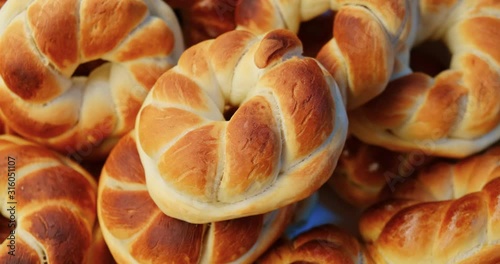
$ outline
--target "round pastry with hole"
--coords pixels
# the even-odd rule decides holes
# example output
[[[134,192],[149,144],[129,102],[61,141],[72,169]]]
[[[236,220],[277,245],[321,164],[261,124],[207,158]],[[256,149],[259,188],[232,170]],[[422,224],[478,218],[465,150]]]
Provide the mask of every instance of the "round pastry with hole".
[[[4,174],[0,179],[0,211],[5,221],[1,221],[0,231],[4,239],[0,247],[0,263],[86,263],[94,256],[93,227],[97,223],[96,208],[97,185],[92,176],[71,160],[41,146],[10,135],[0,135],[0,166]]]
[[[148,192],[143,166],[140,160],[133,133],[123,137],[112,151],[106,162],[100,178],[98,196],[98,216],[104,238],[113,256],[118,263],[251,263],[273,244],[283,233],[286,227],[292,219],[295,205],[291,205],[268,213],[224,221],[202,224],[193,224],[173,218],[163,213],[152,200]]]
[[[335,167],[347,134],[347,119],[342,99],[334,80],[316,60],[301,56],[302,46],[296,35],[286,30],[278,30],[257,36],[245,31],[234,31],[226,33],[214,40],[205,41],[186,50],[181,57],[178,65],[160,77],[143,104],[136,122],[136,134],[139,154],[145,169],[148,189],[153,199],[163,212],[170,216],[194,223],[205,223],[264,213],[306,198],[326,182]]]
[[[106,155],[117,139],[133,128],[135,118],[146,95],[159,76],[174,65],[184,48],[179,26],[174,14],[166,4],[159,0],[69,0],[65,1],[51,0],[16,0],[6,2],[0,12],[0,95],[0,115],[4,117],[8,127],[23,137],[50,147],[64,153],[78,153],[82,158],[93,153]]]
[[[297,33],[302,22],[308,21],[318,17],[329,11],[335,11],[335,16],[333,22],[333,37],[320,49],[317,58],[331,74],[335,78],[346,101],[348,109],[353,109],[362,105],[381,93],[391,79],[410,72],[409,63],[410,43],[415,38],[414,26],[419,23],[417,19],[419,1],[405,0],[304,0],[285,1],[264,0],[241,0],[236,7],[235,14],[235,20],[238,29],[244,29],[258,34],[279,28],[285,28]],[[321,30],[328,27],[317,26],[316,34],[332,34]],[[432,2],[427,0],[423,0],[419,2]]]
[[[371,255],[377,263],[452,263],[456,264],[489,263],[500,263],[500,146],[495,146],[484,153],[470,157],[457,163],[440,162],[420,171],[416,177],[405,181],[395,186],[392,198],[375,205],[367,210],[362,216],[359,224],[361,234]]]
[[[500,106],[497,101],[500,96],[500,55],[498,43],[500,42],[500,1],[452,1],[446,5],[442,5],[435,1],[420,1],[421,23],[415,30],[418,35],[414,44],[431,39],[441,39],[447,46],[451,54],[451,63],[448,69],[433,77],[423,73],[415,73],[393,80],[381,95],[350,114],[351,132],[365,142],[398,151],[411,152],[423,151],[428,155],[459,158],[468,156],[481,151],[500,139]]]

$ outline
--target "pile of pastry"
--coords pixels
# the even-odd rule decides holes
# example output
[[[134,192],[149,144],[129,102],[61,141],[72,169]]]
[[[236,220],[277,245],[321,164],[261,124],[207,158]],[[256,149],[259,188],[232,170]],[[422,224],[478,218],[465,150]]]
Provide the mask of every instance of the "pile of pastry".
[[[358,0],[275,1],[271,0],[10,0],[0,4],[0,164],[1,235],[0,263],[500,263],[500,149],[496,144],[500,135],[500,1]],[[317,226],[293,237],[284,231],[310,218],[315,196],[320,189],[346,200],[354,211],[363,211],[357,222],[359,235],[332,224]]]

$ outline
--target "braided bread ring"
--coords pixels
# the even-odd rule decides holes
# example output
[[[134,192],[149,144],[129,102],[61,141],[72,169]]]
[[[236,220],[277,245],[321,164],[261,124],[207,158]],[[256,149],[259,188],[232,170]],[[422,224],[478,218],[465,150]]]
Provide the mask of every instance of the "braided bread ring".
[[[427,154],[449,157],[464,157],[483,150],[500,138],[500,106],[497,101],[500,96],[500,55],[498,43],[500,43],[500,1],[483,0],[479,1],[451,1],[449,6],[433,4],[420,0],[422,13],[421,20],[426,23],[418,28],[418,41],[425,39],[443,39],[452,53],[452,59],[450,69],[442,72],[434,78],[422,73],[414,73],[391,82],[385,92],[369,103],[351,113],[350,117],[352,133],[365,142],[400,151],[424,150]]]
[[[294,206],[289,206],[266,214],[201,225],[188,223],[168,216],[161,212],[150,197],[146,187],[144,169],[141,163],[134,138],[132,134],[128,134],[121,139],[109,156],[102,172],[99,184],[98,205],[98,214],[102,232],[111,252],[118,263],[251,263],[267,249],[281,235],[292,218]]]
[[[415,36],[415,32],[411,31],[416,22],[417,8],[413,8],[419,1],[399,0],[389,0],[385,1],[371,0],[295,0],[291,1],[275,0],[242,0],[236,8],[236,18],[237,28],[259,33],[278,28],[286,28],[297,33],[301,22],[309,20],[322,14],[329,10],[336,10],[334,24],[333,37],[319,52],[317,58],[334,77],[347,103],[347,108],[352,109],[362,105],[382,92],[391,79],[410,72],[409,65],[409,45]]]
[[[96,221],[96,183],[90,175],[75,163],[45,148],[9,135],[1,135],[0,140],[0,168],[14,168],[8,178],[6,173],[0,177],[0,210],[3,216],[11,220],[13,214],[16,222],[15,227],[0,247],[0,263],[56,263],[84,263],[89,258],[91,251],[93,228]],[[12,159],[15,159],[15,164],[11,163]]]
[[[276,30],[260,36],[256,36],[246,31],[235,31],[227,33],[213,40],[203,42],[187,50],[181,57],[177,66],[160,77],[145,101],[137,119],[136,128],[139,153],[145,168],[148,188],[153,199],[163,212],[173,217],[193,223],[206,223],[268,212],[305,198],[318,189],[331,176],[346,137],[347,119],[342,99],[333,79],[314,59],[300,57],[301,43],[294,34],[285,30]],[[240,106],[229,121],[225,121],[222,113],[225,105]]]
[[[500,147],[496,147],[483,154],[466,159],[456,164],[444,163],[438,163],[418,174],[415,180],[409,180],[397,186],[392,199],[376,205],[365,212],[360,221],[360,231],[373,258],[380,263],[500,263]]]
[[[70,153],[91,146],[96,153],[105,155],[118,138],[133,128],[136,115],[147,93],[159,76],[174,65],[183,49],[182,38],[176,17],[167,5],[159,0],[69,0],[65,1],[47,0],[17,0],[7,2],[0,11],[0,65],[0,115],[4,116],[8,126],[24,137],[51,147],[61,152]],[[72,75],[79,65],[98,59],[110,61],[95,69],[86,77]]]

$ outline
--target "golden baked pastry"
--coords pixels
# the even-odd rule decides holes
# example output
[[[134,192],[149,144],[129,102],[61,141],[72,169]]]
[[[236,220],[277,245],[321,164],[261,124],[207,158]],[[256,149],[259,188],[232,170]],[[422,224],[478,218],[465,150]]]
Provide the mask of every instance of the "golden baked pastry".
[[[362,105],[382,92],[391,78],[409,72],[408,61],[410,46],[408,44],[414,36],[413,28],[417,23],[418,1],[402,0],[386,0],[382,1],[370,0],[322,0],[312,1],[308,0],[282,1],[260,0],[240,0],[235,12],[237,28],[259,33],[278,28],[286,28],[294,32],[298,32],[301,22],[307,21],[319,16],[329,10],[336,11],[333,29],[333,37],[319,52],[317,58],[334,77],[347,101],[347,108],[352,109]]]
[[[415,179],[409,179],[396,187],[393,198],[372,207],[365,212],[360,221],[360,231],[371,255],[377,263],[461,263],[500,263],[500,147],[496,146],[485,153],[463,160],[455,164],[449,163],[437,163],[419,173]]]
[[[421,168],[426,166],[436,158],[429,156],[422,152],[412,152],[408,153],[400,152],[395,152],[379,147],[363,143],[353,136],[349,136],[346,142],[336,168],[328,183],[344,201],[359,208],[365,208],[383,199],[397,188],[400,183],[405,181]]]
[[[93,240],[93,228],[96,221],[96,183],[90,175],[74,162],[43,147],[9,135],[0,135],[0,167],[4,173],[0,179],[0,207],[2,216],[8,219],[8,235],[0,247],[0,263],[85,263],[90,257]]]
[[[129,134],[123,137],[112,151],[103,169],[99,184],[98,205],[98,215],[104,237],[113,256],[118,263],[251,263],[267,249],[274,241],[280,237],[293,215],[293,205],[261,215],[257,215],[225,221],[206,224],[192,224],[168,216],[159,209],[150,197],[146,184],[146,180],[133,135]]]
[[[168,6],[160,0],[63,0],[16,0],[7,2],[0,11],[0,96],[0,112],[9,127],[25,138],[41,143],[64,153],[81,152],[82,156],[88,156],[92,152],[105,155],[118,138],[133,128],[136,115],[147,93],[159,76],[174,65],[183,49],[182,37],[176,17]]]
[[[178,65],[160,77],[145,101],[137,118],[136,134],[139,153],[146,172],[147,185],[152,198],[162,211],[173,217],[193,223],[206,223],[268,212],[308,197],[327,181],[333,171],[346,137],[347,119],[341,96],[333,79],[315,59],[301,57],[301,45],[297,36],[287,30],[278,30],[257,36],[245,31],[231,31],[215,39],[203,42],[186,50],[181,57]],[[238,108],[228,121],[224,116],[234,108]]]
[[[341,229],[333,225],[323,225],[314,228],[299,235],[291,241],[281,241],[268,250],[257,262],[259,264],[287,264],[304,263],[327,264],[369,264],[373,263],[364,246],[353,236]]]
[[[420,24],[414,30],[418,33],[414,45],[429,39],[441,39],[448,47],[452,55],[450,67],[435,77],[422,73],[414,73],[392,81],[381,95],[362,107],[350,113],[351,132],[365,142],[400,151],[424,151],[430,155],[460,158],[479,152],[500,139],[500,106],[497,101],[500,96],[500,55],[498,43],[500,43],[500,1],[480,0],[478,1],[420,1]]]

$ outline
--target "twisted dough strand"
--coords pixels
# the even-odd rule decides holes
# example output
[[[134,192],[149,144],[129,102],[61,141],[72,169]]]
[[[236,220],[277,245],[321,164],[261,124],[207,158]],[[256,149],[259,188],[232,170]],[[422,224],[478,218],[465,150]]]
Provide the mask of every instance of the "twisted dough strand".
[[[454,164],[444,163],[439,163],[420,173],[415,180],[409,180],[396,187],[394,198],[370,208],[362,217],[360,221],[360,230],[371,254],[378,263],[498,263],[500,259],[500,155],[500,147],[494,147],[485,153]]]

